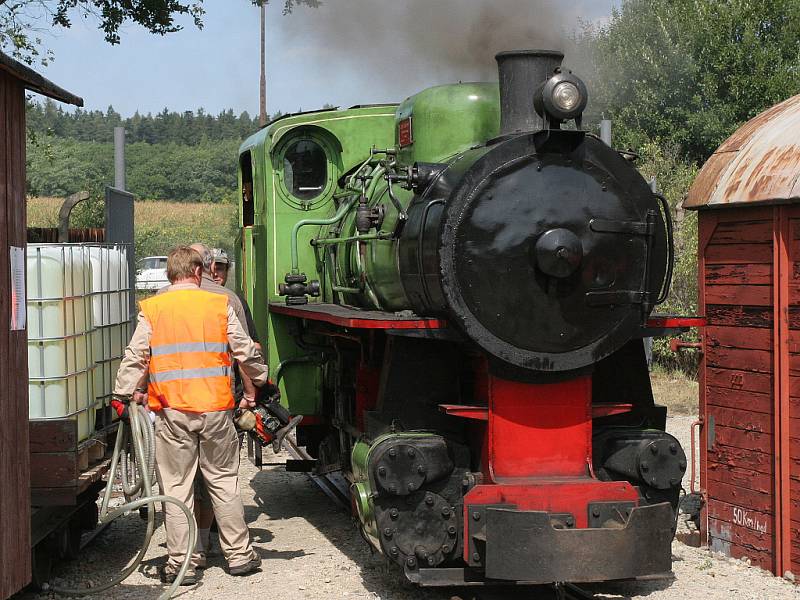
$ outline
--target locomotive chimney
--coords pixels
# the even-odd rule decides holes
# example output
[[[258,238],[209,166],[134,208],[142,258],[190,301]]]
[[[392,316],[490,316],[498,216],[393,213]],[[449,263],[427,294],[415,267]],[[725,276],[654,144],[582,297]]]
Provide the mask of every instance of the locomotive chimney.
[[[496,55],[499,71],[501,119],[500,135],[505,135],[520,132],[543,129],[543,121],[534,108],[534,96],[541,84],[553,75],[555,69],[560,66],[564,56],[562,52],[553,50],[537,50],[504,51]]]

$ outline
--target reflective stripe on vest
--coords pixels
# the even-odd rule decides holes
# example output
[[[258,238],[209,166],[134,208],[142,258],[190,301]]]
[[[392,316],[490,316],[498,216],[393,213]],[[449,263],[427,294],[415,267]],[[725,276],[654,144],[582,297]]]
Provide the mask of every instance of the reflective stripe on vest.
[[[203,378],[215,376],[221,376],[230,377],[230,368],[225,366],[220,367],[213,367],[197,369],[190,369],[167,371],[150,374],[150,380],[159,383],[181,379],[190,379]]]
[[[227,352],[227,342],[223,343],[213,342],[193,342],[191,343],[181,343],[151,348],[151,356],[158,356],[168,354],[196,352]]]
[[[149,405],[154,411],[167,407],[189,412],[212,412],[233,408],[234,401],[230,386],[231,360],[227,343],[228,297],[197,289],[168,291],[141,302],[141,310],[153,329],[150,344],[151,356],[149,366]]]

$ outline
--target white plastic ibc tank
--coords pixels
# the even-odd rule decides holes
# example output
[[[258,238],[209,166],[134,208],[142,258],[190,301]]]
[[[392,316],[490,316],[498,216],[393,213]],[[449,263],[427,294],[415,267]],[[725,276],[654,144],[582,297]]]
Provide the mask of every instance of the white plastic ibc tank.
[[[92,281],[91,292],[101,292],[109,290],[108,279],[109,281],[109,272],[107,267],[108,257],[108,248],[99,245],[88,247],[90,258]]]
[[[39,340],[33,339],[28,341],[28,361],[30,378],[56,378],[65,377],[88,369],[94,366],[94,361],[91,344],[91,339],[89,335],[81,335],[58,339]]]
[[[101,246],[89,246],[90,263],[91,269],[92,317],[93,326],[97,327],[108,324],[106,315],[108,311],[106,306],[109,287],[108,248]]]
[[[91,288],[92,296],[92,313],[94,326],[104,326],[121,323],[129,318],[129,289],[127,255],[127,246],[91,246],[89,250],[91,258],[92,284]]]
[[[27,303],[28,337],[32,339],[42,339],[64,337],[85,333],[91,330],[92,316],[90,310],[89,297],[77,297],[60,300],[44,300],[28,299]]]
[[[78,421],[79,442],[88,438],[94,428],[94,398],[89,370],[60,378],[39,379],[33,378],[29,379],[29,418],[33,420],[39,419],[72,418]]]
[[[77,422],[80,440],[86,439],[94,429],[94,392],[91,371],[94,367],[94,357],[91,333],[92,327],[91,303],[88,295],[92,287],[90,255],[87,246],[74,244],[29,244],[26,251],[28,331],[29,393],[29,419],[72,419]]]
[[[91,287],[90,272],[87,249],[79,245],[51,244],[40,245],[32,244],[27,247],[26,257],[27,269],[27,290],[28,336],[32,339],[44,339],[70,336],[87,332],[92,328],[87,296]]]
[[[109,361],[101,361],[96,364],[95,373],[94,390],[95,398],[104,398],[111,393],[109,390]]]
[[[109,292],[110,319],[108,324],[117,325],[123,320],[123,314],[126,314],[122,304],[123,297],[121,291]]]
[[[125,324],[119,324],[111,326],[111,358],[118,358],[122,356],[127,343]]]
[[[92,396],[94,400],[94,405],[97,409],[104,405],[105,394],[102,386],[102,382],[99,365],[94,365],[89,371],[90,380],[91,382]]]
[[[29,298],[38,299],[60,299],[87,295],[91,289],[90,270],[88,252],[85,246],[73,244],[29,244],[26,251],[27,265],[27,292]]]
[[[130,290],[129,268],[128,257],[128,246],[119,246],[118,249],[120,263],[119,272],[119,290]]]

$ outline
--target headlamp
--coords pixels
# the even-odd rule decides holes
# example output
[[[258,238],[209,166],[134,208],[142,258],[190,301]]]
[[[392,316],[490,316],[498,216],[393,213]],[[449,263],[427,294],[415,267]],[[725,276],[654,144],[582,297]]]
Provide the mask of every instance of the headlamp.
[[[580,91],[574,83],[568,81],[564,81],[557,84],[554,88],[552,94],[552,100],[555,106],[566,112],[571,112],[579,105],[582,98]]]
[[[544,82],[534,95],[534,106],[537,112],[547,123],[556,124],[567,120],[574,119],[579,122],[588,101],[588,95],[586,87],[582,80],[567,70],[558,69],[549,79]]]

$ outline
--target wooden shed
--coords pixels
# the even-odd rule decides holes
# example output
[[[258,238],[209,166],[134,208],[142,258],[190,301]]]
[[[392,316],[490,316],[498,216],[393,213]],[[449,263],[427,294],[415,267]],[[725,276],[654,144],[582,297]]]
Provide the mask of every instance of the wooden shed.
[[[0,598],[5,598],[25,586],[30,580],[30,467],[28,413],[28,396],[25,311],[26,177],[26,159],[25,90],[30,90],[60,101],[82,106],[83,100],[60,88],[22,64],[0,53],[0,311],[3,317],[0,328]]]
[[[788,571],[800,576],[800,94],[777,105],[751,120],[725,141],[704,166],[691,189],[684,207],[699,210],[699,311],[707,316],[700,376],[701,454],[701,486],[706,500],[701,520],[701,531],[713,549],[734,557],[749,557],[753,563],[782,576]]]

